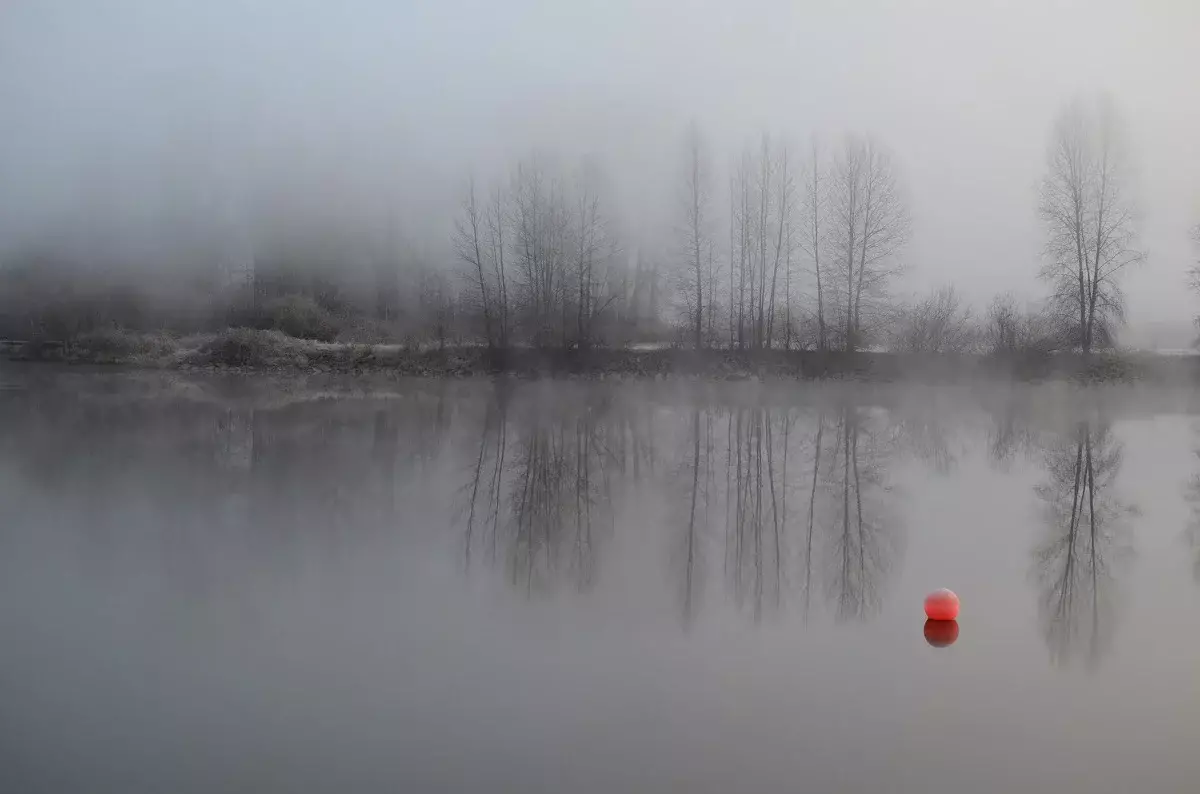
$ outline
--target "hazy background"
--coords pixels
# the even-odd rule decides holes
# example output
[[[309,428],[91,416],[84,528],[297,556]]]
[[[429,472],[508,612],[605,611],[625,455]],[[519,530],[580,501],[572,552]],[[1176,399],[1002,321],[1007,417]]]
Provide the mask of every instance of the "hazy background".
[[[1005,288],[1036,297],[1041,234],[1035,196],[1054,113],[1077,92],[1109,91],[1124,114],[1136,166],[1146,264],[1127,275],[1131,343],[1152,343],[1155,329],[1178,327],[1186,343],[1196,300],[1185,288],[1185,272],[1196,257],[1186,234],[1200,218],[1200,4],[1190,0],[1139,2],[773,2],[657,2],[642,0],[543,2],[232,0],[7,0],[0,8],[0,249],[10,250],[69,233],[98,258],[146,258],[167,267],[182,246],[232,258],[260,229],[335,223],[392,246],[398,238],[451,262],[449,235],[459,193],[467,174],[496,175],[532,149],[599,159],[616,187],[621,224],[637,240],[669,230],[685,127],[694,118],[708,136],[718,167],[766,130],[802,148],[813,134],[833,137],[847,130],[871,132],[896,151],[910,195],[914,222],[900,294],[952,280],[978,305]]]

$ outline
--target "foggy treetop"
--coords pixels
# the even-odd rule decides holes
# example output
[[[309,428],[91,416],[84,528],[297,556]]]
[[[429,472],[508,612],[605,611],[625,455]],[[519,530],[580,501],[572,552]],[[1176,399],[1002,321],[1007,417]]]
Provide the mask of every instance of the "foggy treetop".
[[[1062,103],[1079,94],[1106,94],[1121,109],[1145,263],[1123,278],[1130,325],[1147,335],[1166,322],[1186,326],[1195,310],[1185,274],[1197,257],[1188,233],[1200,219],[1199,5],[1187,2],[772,2],[640,2],[569,3],[361,0],[333,5],[305,0],[92,0],[11,0],[0,7],[0,253],[59,250],[101,271],[114,266],[165,269],[205,260],[233,264],[267,248],[327,246],[350,267],[400,253],[459,272],[453,234],[468,177],[485,187],[509,179],[519,161],[533,156],[602,173],[606,209],[627,253],[635,249],[668,259],[675,249],[686,132],[693,121],[704,135],[713,167],[715,238],[728,259],[728,184],[742,153],[766,135],[791,147],[798,168],[814,136],[834,146],[847,133],[869,135],[891,151],[911,218],[911,238],[897,258],[904,272],[891,291],[904,297],[950,283],[980,309],[993,294],[1011,290],[1024,300],[1045,294],[1039,276],[1046,240],[1037,202],[1052,128]]]

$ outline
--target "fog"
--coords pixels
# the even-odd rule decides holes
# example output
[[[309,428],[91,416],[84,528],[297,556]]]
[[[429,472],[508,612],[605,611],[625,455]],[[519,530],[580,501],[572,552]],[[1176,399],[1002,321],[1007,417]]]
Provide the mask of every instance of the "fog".
[[[952,281],[977,306],[1004,289],[1032,299],[1045,292],[1037,277],[1044,240],[1037,212],[1037,193],[1056,111],[1075,94],[1106,92],[1121,111],[1137,178],[1132,186],[1146,261],[1124,278],[1131,329],[1145,337],[1164,324],[1188,325],[1196,304],[1185,275],[1197,256],[1187,233],[1200,219],[1199,6],[1191,2],[768,2],[496,2],[360,0],[332,5],[304,0],[92,0],[9,0],[0,11],[0,251],[66,247],[99,268],[135,261],[163,270],[192,257],[236,261],[267,239],[303,235],[354,239],[354,250],[410,250],[449,269],[456,266],[451,241],[453,221],[467,176],[498,180],[530,153],[599,163],[612,190],[610,204],[629,248],[656,247],[672,232],[686,129],[694,120],[707,139],[716,169],[715,205],[721,209],[730,162],[764,133],[803,150],[814,135],[831,143],[847,132],[869,134],[886,143],[895,156],[912,214],[912,239],[900,255],[906,272],[892,290],[903,296]]]

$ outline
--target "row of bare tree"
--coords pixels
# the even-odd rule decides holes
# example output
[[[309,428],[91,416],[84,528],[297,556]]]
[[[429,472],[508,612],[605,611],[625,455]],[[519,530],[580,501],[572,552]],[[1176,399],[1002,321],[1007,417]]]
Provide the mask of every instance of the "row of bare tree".
[[[602,173],[587,162],[572,170],[559,169],[545,159],[534,157],[518,164],[508,182],[496,184],[482,194],[473,179],[468,183],[455,231],[455,250],[465,269],[467,288],[463,302],[480,316],[482,336],[488,346],[502,348],[520,342],[546,347],[586,347],[610,342],[657,320],[658,280],[656,269],[626,257]]]
[[[1039,276],[1050,288],[1044,298],[1025,306],[1006,292],[977,315],[952,284],[910,301],[896,299],[893,282],[906,267],[900,255],[913,230],[906,193],[894,155],[878,138],[850,134],[827,148],[815,139],[801,152],[766,134],[719,169],[704,133],[693,122],[684,138],[669,251],[661,263],[626,257],[604,179],[593,163],[560,172],[535,159],[519,164],[510,180],[479,195],[473,181],[467,189],[455,236],[458,254],[467,269],[466,295],[459,303],[481,319],[480,333],[490,346],[505,347],[518,340],[529,344],[580,347],[646,336],[645,329],[674,324],[677,343],[697,348],[852,351],[878,345],[905,352],[1011,354],[1073,349],[1084,354],[1112,345],[1126,310],[1120,281],[1127,269],[1146,258],[1138,243],[1139,214],[1129,190],[1130,168],[1121,119],[1113,103],[1104,97],[1075,99],[1063,105],[1053,126],[1037,207],[1046,238]],[[673,289],[674,303],[659,300],[660,269]],[[1200,264],[1191,273],[1193,288],[1200,292]],[[719,182],[728,177],[728,205]]]
[[[877,332],[890,278],[901,268],[897,256],[912,227],[892,154],[880,143],[870,137],[847,136],[833,155],[826,155],[815,141],[804,158],[797,158],[787,144],[775,142],[764,133],[758,146],[746,149],[734,163],[729,180],[728,243],[718,254],[718,216],[711,154],[699,129],[693,125],[687,135],[679,215],[676,290],[692,343],[697,348],[726,345],[735,349],[809,348],[855,350]]]
[[[897,255],[910,233],[909,213],[891,153],[870,137],[848,136],[831,155],[815,144],[803,159],[765,134],[757,146],[744,150],[730,168],[728,214],[722,218],[716,202],[716,175],[705,138],[694,124],[688,131],[670,271],[680,317],[689,343],[697,348],[726,346],[742,350],[811,348],[853,350],[874,339],[891,315],[886,311],[888,282],[901,267]],[[492,348],[520,342],[542,346],[584,347],[613,341],[619,322],[643,328],[659,321],[659,267],[627,258],[603,178],[593,164],[562,172],[535,158],[518,164],[509,180],[481,192],[473,179],[467,186],[455,230],[455,247],[466,281],[464,304],[480,316],[481,335]],[[719,240],[718,225],[728,222],[728,241]]]
[[[744,152],[732,170],[728,213],[729,239],[724,258],[717,250],[713,167],[703,137],[694,125],[688,132],[685,150],[676,290],[692,344],[698,348],[723,344],[718,327],[725,318],[725,345],[737,349],[792,348],[851,351],[876,343],[900,350],[933,352],[1077,350],[1088,356],[1094,349],[1111,346],[1126,309],[1119,281],[1127,269],[1145,259],[1137,243],[1138,211],[1128,191],[1129,165],[1120,117],[1110,99],[1079,99],[1064,105],[1054,125],[1038,208],[1047,238],[1040,275],[1051,291],[1037,306],[1022,309],[1009,293],[996,298],[978,322],[952,285],[910,304],[889,299],[889,284],[904,267],[898,256],[911,232],[910,216],[894,157],[878,140],[849,135],[828,155],[815,142],[798,165],[789,148],[764,136],[759,147]],[[1200,266],[1192,272],[1192,287],[1200,291]]]
[[[623,229],[616,194],[598,163],[531,156],[515,164],[502,179],[465,185],[453,232],[455,268],[437,246],[407,244],[390,226],[385,240],[334,223],[304,225],[240,246],[237,262],[196,264],[197,278],[183,283],[177,274],[107,269],[47,251],[0,263],[0,336],[66,339],[100,326],[189,333],[239,325],[275,328],[290,334],[367,341],[430,339],[445,343],[481,341],[494,349],[522,345],[581,348],[668,339],[697,349],[854,351],[874,346],[924,352],[1091,350],[1111,345],[1125,313],[1121,277],[1145,257],[1137,242],[1138,213],[1129,191],[1129,165],[1119,115],[1110,101],[1077,99],[1064,105],[1054,124],[1037,207],[1046,234],[1040,273],[1049,290],[1037,304],[1022,308],[1012,296],[1001,296],[979,316],[951,285],[911,301],[897,298],[897,275],[907,268],[902,255],[913,225],[897,158],[879,139],[858,134],[795,149],[783,138],[764,135],[730,158],[716,157],[698,125],[687,129],[671,200],[672,227],[651,224],[635,238]],[[1200,264],[1192,273],[1192,286],[1200,292]]]

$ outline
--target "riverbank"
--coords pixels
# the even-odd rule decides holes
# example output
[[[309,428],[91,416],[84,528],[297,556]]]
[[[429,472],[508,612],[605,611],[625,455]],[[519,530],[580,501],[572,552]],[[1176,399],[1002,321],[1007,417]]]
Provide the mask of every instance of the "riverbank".
[[[82,335],[68,344],[56,342],[0,342],[0,357],[13,361],[55,362],[70,365],[104,365],[169,370],[216,370],[337,373],[387,372],[399,375],[426,377],[459,377],[505,373],[521,377],[641,377],[686,376],[733,380],[749,378],[890,380],[998,377],[1019,380],[1073,379],[1108,382],[1151,381],[1200,382],[1200,356],[1167,356],[1144,353],[1103,353],[1086,360],[1075,354],[1013,356],[1009,357],[939,354],[902,354],[883,352],[750,351],[661,349],[600,349],[578,350],[519,348],[495,351],[480,347],[416,348],[385,344],[326,343],[293,338],[278,332],[233,329],[217,334],[183,337],[115,331]]]

